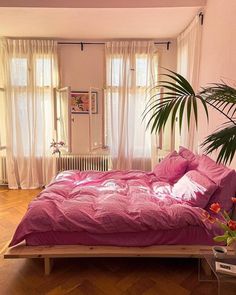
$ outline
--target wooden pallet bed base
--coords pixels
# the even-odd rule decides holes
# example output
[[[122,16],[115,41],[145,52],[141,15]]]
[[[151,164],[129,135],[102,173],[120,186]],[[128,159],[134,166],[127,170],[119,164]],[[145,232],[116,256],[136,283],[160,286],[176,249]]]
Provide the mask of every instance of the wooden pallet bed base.
[[[53,264],[53,258],[88,257],[151,257],[193,258],[201,258],[205,255],[213,253],[212,252],[211,246],[194,245],[163,245],[159,246],[137,247],[126,247],[104,246],[95,246],[73,245],[38,246],[27,246],[23,243],[22,243],[14,247],[8,248],[4,255],[4,259],[29,258],[40,258],[44,259],[45,272],[46,276],[50,274]],[[235,256],[235,250],[230,248],[228,251],[228,255]]]

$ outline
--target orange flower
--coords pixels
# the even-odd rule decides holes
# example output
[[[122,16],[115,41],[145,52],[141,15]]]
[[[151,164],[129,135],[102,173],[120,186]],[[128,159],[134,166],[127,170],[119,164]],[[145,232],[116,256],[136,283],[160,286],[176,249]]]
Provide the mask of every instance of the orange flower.
[[[231,230],[235,231],[236,229],[236,222],[232,220],[231,219],[228,223],[228,226]]]
[[[210,210],[213,211],[215,213],[219,213],[221,209],[221,208],[219,204],[220,203],[213,203],[212,205],[211,203]]]
[[[236,203],[236,197],[232,197],[231,199],[233,203]]]

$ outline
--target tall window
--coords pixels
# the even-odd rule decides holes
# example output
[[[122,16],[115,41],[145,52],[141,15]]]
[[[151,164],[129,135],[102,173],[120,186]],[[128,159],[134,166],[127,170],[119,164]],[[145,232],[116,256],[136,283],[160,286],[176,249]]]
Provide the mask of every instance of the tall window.
[[[3,53],[1,58],[1,62],[3,69],[3,77],[4,93],[6,105],[5,109],[6,117],[6,130],[7,162],[8,182],[10,188],[35,188],[44,185],[50,181],[55,173],[54,161],[51,155],[50,144],[54,135],[54,100],[53,91],[58,85],[57,50],[57,43],[51,40],[41,40],[3,39],[0,43]]]
[[[157,55],[154,50],[154,48],[151,44],[139,42],[135,43],[121,42],[121,44],[108,44],[106,54],[107,83],[106,88],[106,133],[107,143],[111,150],[114,161],[113,161],[115,168],[126,169],[132,168],[143,169],[149,169],[150,165],[151,157],[152,144],[150,131],[146,131],[146,123],[142,115],[144,111],[147,101],[150,97],[152,85],[157,78]]]
[[[17,135],[20,131],[22,135],[28,129],[27,126],[31,128],[34,127],[37,129],[37,135],[40,142],[44,142],[44,137],[51,138],[50,127],[44,130],[44,126],[52,126],[53,111],[51,103],[52,105],[52,92],[51,88],[52,78],[51,74],[53,65],[50,58],[46,56],[42,57],[35,55],[28,57],[14,57],[10,58],[10,82],[12,95],[18,114],[17,113],[18,128],[13,130],[13,153],[17,155],[17,150],[18,144]],[[24,155],[29,157],[31,149],[31,146],[34,141],[33,136],[24,136],[24,143],[22,147]],[[40,156],[44,148],[40,143],[35,148],[35,155]],[[48,112],[48,116],[45,116],[45,113],[39,111],[35,114],[34,110],[40,110],[43,106]]]

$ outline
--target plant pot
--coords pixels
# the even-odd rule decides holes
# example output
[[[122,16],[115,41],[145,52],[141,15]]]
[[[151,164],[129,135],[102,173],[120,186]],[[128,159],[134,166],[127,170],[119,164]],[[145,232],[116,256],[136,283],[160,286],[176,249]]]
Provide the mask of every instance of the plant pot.
[[[228,251],[226,247],[220,246],[213,246],[212,248],[213,254],[216,259],[222,259],[226,257],[227,253],[227,251]]]

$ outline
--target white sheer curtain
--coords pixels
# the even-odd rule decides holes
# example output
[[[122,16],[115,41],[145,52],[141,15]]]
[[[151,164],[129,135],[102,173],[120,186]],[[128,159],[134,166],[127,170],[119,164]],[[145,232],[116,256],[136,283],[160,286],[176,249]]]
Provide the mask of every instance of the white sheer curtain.
[[[0,48],[0,184],[4,184],[6,180],[6,176],[4,172],[5,170],[5,165],[6,151],[5,146],[6,148],[6,126],[5,99],[3,88],[4,87],[3,80],[4,73],[3,72],[3,65],[2,61],[3,53],[3,49],[1,45]]]
[[[15,189],[19,187],[24,189],[41,187],[49,182],[55,174],[55,164],[50,149],[50,143],[53,137],[53,88],[57,86],[58,80],[57,55],[57,45],[54,41],[48,40],[27,40],[1,39],[3,74],[3,81],[5,101],[6,105],[5,109],[6,117],[6,147],[8,181],[9,187]]]
[[[106,72],[107,76],[106,87],[107,129],[108,135],[108,143],[113,161],[113,169],[132,169],[151,170],[152,143],[150,130],[145,130],[147,121],[142,121],[142,114],[145,108],[147,101],[150,97],[150,90],[157,77],[157,54],[155,50],[154,42],[144,41],[118,41],[114,42],[110,42],[106,44]]]
[[[178,36],[177,41],[177,71],[182,75],[190,82],[193,87],[195,91],[198,90],[199,84],[199,69],[200,63],[201,43],[202,29],[201,18],[197,15],[186,29]],[[192,116],[190,122],[190,126],[189,131],[187,125],[187,121],[185,121],[180,138],[180,142],[176,143],[182,145],[196,152],[197,152],[197,137],[195,125],[194,121]],[[177,130],[177,134],[179,134],[179,130]]]

